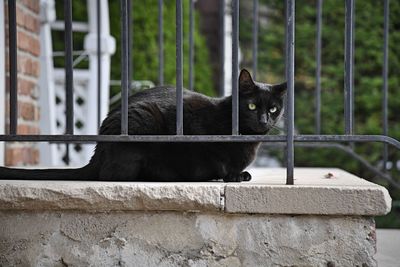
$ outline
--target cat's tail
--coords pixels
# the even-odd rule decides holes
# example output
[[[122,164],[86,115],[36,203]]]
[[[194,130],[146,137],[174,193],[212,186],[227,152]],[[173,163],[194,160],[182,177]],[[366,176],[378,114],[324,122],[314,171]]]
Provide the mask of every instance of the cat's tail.
[[[89,181],[98,180],[98,168],[94,162],[90,162],[89,164],[80,168],[70,169],[67,168],[63,169],[20,169],[16,168],[0,167],[0,180],[77,180],[87,180]]]

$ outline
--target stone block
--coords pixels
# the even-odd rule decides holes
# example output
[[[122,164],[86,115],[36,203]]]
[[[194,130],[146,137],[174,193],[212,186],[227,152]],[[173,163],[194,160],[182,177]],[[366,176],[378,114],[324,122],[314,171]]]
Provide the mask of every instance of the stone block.
[[[77,211],[58,212],[54,211],[23,211],[15,212],[0,211],[0,266],[143,266],[150,267],[197,266],[224,266],[228,267],[243,266],[377,266],[373,256],[375,252],[375,231],[373,219],[361,217],[302,216],[266,215],[257,214],[245,215],[181,212],[145,212],[141,211],[92,213]]]
[[[300,168],[296,168],[296,175],[295,185],[285,185],[285,169],[261,169],[253,171],[253,178],[250,183],[234,184],[227,184],[225,191],[225,211],[235,213],[256,213],[279,214],[307,214],[330,215],[365,215],[374,216],[387,214],[391,208],[391,199],[388,192],[384,187],[374,184],[342,170],[338,169]]]

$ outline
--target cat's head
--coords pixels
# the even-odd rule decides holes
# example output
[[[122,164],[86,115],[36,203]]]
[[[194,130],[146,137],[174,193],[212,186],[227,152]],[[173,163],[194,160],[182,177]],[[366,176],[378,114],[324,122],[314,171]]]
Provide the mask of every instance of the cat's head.
[[[284,111],[283,104],[283,99],[286,92],[287,86],[286,82],[281,84],[267,84],[253,81],[253,80],[250,74],[247,70],[243,69],[240,73],[239,80],[239,124],[241,134],[266,134],[279,120],[281,118]]]

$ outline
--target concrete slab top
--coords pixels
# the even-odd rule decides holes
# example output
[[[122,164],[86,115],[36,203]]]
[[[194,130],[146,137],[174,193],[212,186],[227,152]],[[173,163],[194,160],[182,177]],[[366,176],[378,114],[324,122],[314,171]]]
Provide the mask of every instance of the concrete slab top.
[[[335,168],[295,168],[294,175],[294,184],[297,186],[320,186],[324,187],[331,186],[338,186],[342,187],[344,186],[377,187],[379,186],[341,169]],[[286,168],[254,168],[250,170],[253,179],[248,183],[255,184],[282,185],[286,183]]]
[[[286,181],[286,169],[282,168],[273,168],[269,169],[253,169],[252,174],[253,178],[250,182],[241,184],[227,184],[225,191],[225,211],[232,213],[257,213],[280,214],[308,214],[331,215],[362,215],[371,216],[387,214],[391,208],[391,199],[387,190],[383,187],[360,178],[343,170],[334,168],[296,168],[294,172],[295,177],[294,185],[285,185]]]
[[[236,183],[210,182],[206,183],[167,183],[133,182],[89,182],[67,181],[22,181],[0,180],[0,210],[76,210],[99,211],[137,210],[170,211],[203,211],[237,213],[297,214],[346,215],[363,215],[370,216],[387,214],[390,210],[391,199],[386,189],[342,170],[329,168],[295,168],[295,185],[285,185],[286,169],[282,168],[262,168],[249,170],[253,177],[252,182]]]

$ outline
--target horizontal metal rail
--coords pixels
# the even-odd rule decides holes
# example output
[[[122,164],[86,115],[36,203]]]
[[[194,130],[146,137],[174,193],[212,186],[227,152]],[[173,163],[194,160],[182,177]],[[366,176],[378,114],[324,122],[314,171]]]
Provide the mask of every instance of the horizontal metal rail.
[[[284,135],[273,135],[269,136],[249,135],[244,136],[226,135],[0,135],[0,141],[12,141],[35,142],[111,142],[285,142],[287,137]],[[371,142],[379,142],[388,144],[400,150],[400,141],[388,136],[378,135],[294,135],[294,142],[354,142],[358,143]]]

